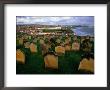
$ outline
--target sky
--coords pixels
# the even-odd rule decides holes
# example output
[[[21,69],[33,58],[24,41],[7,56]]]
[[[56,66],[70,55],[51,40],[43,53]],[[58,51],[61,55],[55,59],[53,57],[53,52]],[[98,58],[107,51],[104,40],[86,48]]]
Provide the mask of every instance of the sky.
[[[50,25],[87,25],[94,26],[94,16],[16,16],[16,21],[17,25],[22,24],[35,24]]]

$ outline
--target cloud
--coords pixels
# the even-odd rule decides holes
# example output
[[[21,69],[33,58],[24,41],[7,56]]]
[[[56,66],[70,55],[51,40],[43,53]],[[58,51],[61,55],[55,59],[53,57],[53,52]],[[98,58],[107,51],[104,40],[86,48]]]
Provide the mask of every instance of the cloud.
[[[66,25],[71,25],[78,24],[76,25],[82,24],[80,25],[84,24],[89,25],[94,25],[94,17],[92,16],[64,16],[66,17],[62,16],[51,16],[53,17],[47,16],[42,16],[44,17],[40,16],[18,16],[16,17],[17,19],[16,18],[17,22],[16,20],[17,24],[49,24],[53,25],[57,24]]]

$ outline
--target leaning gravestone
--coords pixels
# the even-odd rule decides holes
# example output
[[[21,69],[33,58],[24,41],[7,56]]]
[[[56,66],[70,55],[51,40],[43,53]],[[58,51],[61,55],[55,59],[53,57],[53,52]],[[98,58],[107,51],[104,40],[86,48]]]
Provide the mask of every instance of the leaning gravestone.
[[[30,50],[32,53],[36,53],[37,51],[37,46],[33,43],[31,43],[30,46]]]
[[[16,52],[16,60],[21,63],[24,64],[25,62],[25,55],[19,48]]]
[[[50,54],[46,54],[48,55],[44,56],[45,68],[58,69],[58,56],[57,56],[53,54],[54,55]]]

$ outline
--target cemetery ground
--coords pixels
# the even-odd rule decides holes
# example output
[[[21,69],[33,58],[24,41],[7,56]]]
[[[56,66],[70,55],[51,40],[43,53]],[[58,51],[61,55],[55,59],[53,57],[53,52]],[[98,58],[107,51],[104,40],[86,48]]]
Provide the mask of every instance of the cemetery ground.
[[[16,66],[16,73],[19,74],[70,74],[75,73],[73,74],[78,74],[78,69],[81,57],[81,52],[66,52],[65,55],[61,56],[58,56],[58,70],[56,69],[45,69],[44,59],[42,55],[39,53],[29,53],[31,52],[27,49],[22,48],[22,49],[26,54],[27,52],[26,59],[26,63],[24,64],[17,63]]]
[[[26,48],[22,45],[18,45],[16,46],[20,48],[19,49],[23,51],[25,55],[25,64],[19,63],[21,62],[16,62],[16,74],[83,74],[82,72],[78,71],[78,68],[81,60],[81,56],[84,54],[83,51],[79,50],[80,51],[66,51],[65,54],[64,54],[60,56],[58,56],[58,69],[53,69],[45,68],[44,58],[42,54],[39,42],[34,43],[36,44],[38,51],[33,53],[31,52],[29,48]],[[88,71],[87,74],[89,73]],[[17,41],[16,43],[18,43]]]

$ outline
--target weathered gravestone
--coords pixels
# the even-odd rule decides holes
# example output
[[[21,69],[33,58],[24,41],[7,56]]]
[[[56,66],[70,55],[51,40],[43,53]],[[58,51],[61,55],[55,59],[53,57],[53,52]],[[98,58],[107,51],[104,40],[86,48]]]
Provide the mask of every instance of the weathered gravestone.
[[[55,49],[55,51],[58,55],[65,54],[65,48],[61,46],[56,46]]]
[[[80,44],[78,42],[74,42],[72,45],[72,50],[77,51],[79,51],[80,47]]]
[[[25,54],[19,49],[17,49],[16,52],[16,60],[21,63],[24,64],[25,62]]]
[[[71,46],[69,45],[65,45],[65,51],[71,51]]]
[[[91,57],[89,60],[87,58],[83,58],[83,59],[80,63],[78,70],[82,70],[89,71],[93,73],[94,73],[94,61]]]
[[[44,56],[45,68],[55,69],[58,69],[58,56],[57,56],[53,54],[47,54]]]
[[[37,51],[37,45],[36,45],[33,43],[31,43],[30,46],[30,50],[32,53],[36,53]]]

